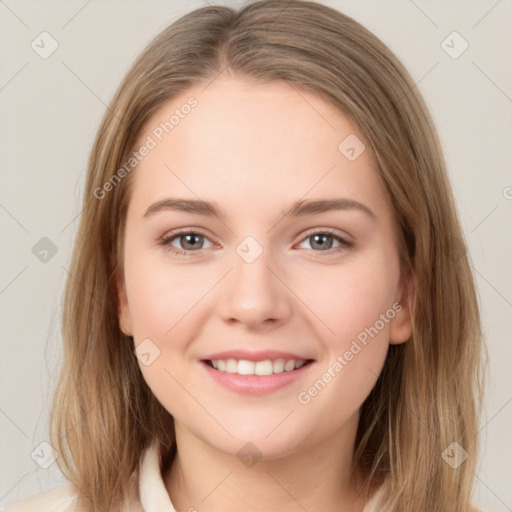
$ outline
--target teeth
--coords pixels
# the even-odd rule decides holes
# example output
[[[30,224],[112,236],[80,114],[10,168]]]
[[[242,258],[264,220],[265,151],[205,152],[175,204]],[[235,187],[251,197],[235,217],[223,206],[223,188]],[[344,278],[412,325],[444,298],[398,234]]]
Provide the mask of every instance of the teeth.
[[[282,373],[284,370],[285,365],[285,361],[282,359],[275,359],[273,363],[273,373]]]
[[[231,373],[236,373],[242,375],[256,375],[263,376],[285,372],[288,372],[302,367],[307,362],[304,360],[288,360],[280,359],[259,361],[257,362],[245,360],[226,359],[228,360],[212,360],[211,362],[213,367],[220,371]]]
[[[228,359],[226,362],[226,366],[225,368],[226,372],[233,373],[237,373],[238,369],[238,364],[236,360],[234,359]]]
[[[289,360],[285,362],[284,369],[285,371],[289,371],[293,370],[295,366],[295,362],[293,360]]]
[[[251,361],[244,360],[240,360],[239,362],[238,360],[238,368],[236,373],[238,373],[242,375],[254,375],[255,371],[255,363]]]
[[[261,361],[256,363],[254,373],[257,375],[269,375],[273,374],[273,362],[270,360],[264,360],[266,361]]]

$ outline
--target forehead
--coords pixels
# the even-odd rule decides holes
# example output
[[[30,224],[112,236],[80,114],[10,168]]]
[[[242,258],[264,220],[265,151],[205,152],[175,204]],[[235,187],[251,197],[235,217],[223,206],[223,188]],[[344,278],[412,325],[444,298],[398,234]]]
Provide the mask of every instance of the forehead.
[[[179,195],[207,199],[222,203],[239,201],[254,205],[273,204],[280,208],[283,204],[305,197],[324,197],[342,194],[357,200],[367,200],[372,196],[377,211],[383,198],[374,158],[370,151],[365,149],[356,159],[347,158],[346,144],[353,146],[358,153],[364,148],[363,138],[356,130],[352,122],[336,108],[318,96],[281,81],[258,83],[232,78],[216,79],[210,86],[194,86],[168,101],[152,116],[138,140],[138,148],[150,139],[153,147],[139,163],[135,172],[132,200],[139,209],[168,195]]]

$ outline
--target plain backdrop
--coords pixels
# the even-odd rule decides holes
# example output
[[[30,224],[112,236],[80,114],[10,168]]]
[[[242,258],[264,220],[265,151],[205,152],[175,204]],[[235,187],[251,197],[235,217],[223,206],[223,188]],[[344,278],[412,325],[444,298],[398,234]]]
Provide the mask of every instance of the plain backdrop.
[[[81,0],[52,1],[0,0],[0,158],[1,164],[0,219],[2,258],[0,269],[1,345],[0,376],[0,507],[65,482],[55,462],[45,469],[33,460],[34,450],[45,450],[48,410],[61,354],[60,319],[61,297],[80,213],[86,162],[99,122],[125,71],[152,37],[181,15],[208,2],[196,0],[140,1]],[[477,284],[490,361],[484,412],[481,422],[482,447],[473,501],[489,512],[512,511],[512,381],[510,367],[512,359],[512,271],[512,65],[512,4],[511,0],[451,1],[402,0],[398,1],[332,0],[323,2],[355,18],[384,41],[406,65],[431,110],[441,138]],[[59,45],[48,58],[41,57],[41,36],[46,52]],[[42,259],[39,249],[43,246],[49,251]],[[218,2],[238,7],[242,2]]]

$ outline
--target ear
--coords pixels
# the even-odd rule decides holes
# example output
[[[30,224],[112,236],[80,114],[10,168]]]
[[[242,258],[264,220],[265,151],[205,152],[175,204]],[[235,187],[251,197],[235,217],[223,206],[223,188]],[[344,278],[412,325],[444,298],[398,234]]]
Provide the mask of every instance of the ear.
[[[119,325],[121,331],[128,336],[133,336],[133,330],[132,323],[125,285],[124,274],[117,263],[116,255],[112,252],[111,260],[116,283],[117,297],[117,305]]]
[[[412,274],[404,276],[400,284],[399,295],[393,306],[396,313],[394,317],[390,322],[390,331],[389,344],[400,344],[408,341],[412,334],[412,305],[414,298],[413,294],[414,290],[414,279]]]

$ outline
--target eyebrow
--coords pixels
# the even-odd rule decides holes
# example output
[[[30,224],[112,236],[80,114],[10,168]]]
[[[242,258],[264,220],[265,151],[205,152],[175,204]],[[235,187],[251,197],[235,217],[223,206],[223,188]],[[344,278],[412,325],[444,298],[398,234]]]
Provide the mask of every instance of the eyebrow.
[[[366,205],[358,201],[346,198],[334,198],[332,199],[304,200],[300,200],[292,204],[290,208],[282,211],[283,217],[294,217],[324,213],[324,212],[340,210],[354,210],[363,212],[376,221],[377,217],[373,211]],[[223,218],[222,212],[211,202],[202,200],[197,200],[177,198],[166,198],[155,203],[149,206],[145,212],[143,218],[149,217],[163,211],[179,211],[213,217]]]

